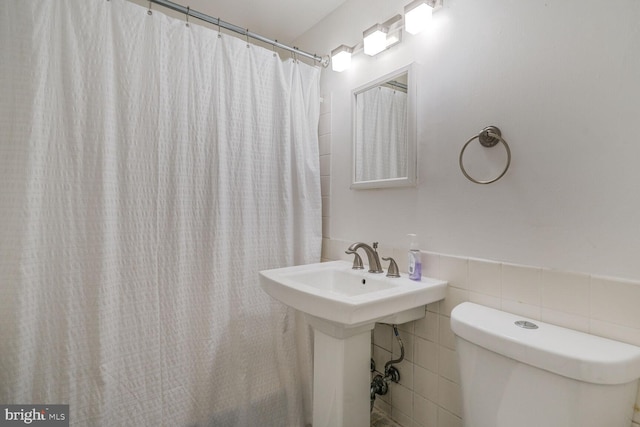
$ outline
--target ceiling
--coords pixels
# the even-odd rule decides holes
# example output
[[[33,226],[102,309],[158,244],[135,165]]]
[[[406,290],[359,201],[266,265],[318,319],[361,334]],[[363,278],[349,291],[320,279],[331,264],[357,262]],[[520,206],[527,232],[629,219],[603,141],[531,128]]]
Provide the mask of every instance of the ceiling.
[[[252,32],[286,44],[290,43],[321,20],[347,0],[171,0],[181,5],[241,27],[248,29]]]

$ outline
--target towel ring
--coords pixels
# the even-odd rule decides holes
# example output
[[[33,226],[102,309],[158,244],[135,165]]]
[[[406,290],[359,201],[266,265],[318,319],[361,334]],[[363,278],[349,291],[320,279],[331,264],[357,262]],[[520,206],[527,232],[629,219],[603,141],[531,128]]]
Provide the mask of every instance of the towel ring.
[[[511,160],[511,152],[509,146],[506,141],[502,138],[500,129],[495,126],[487,126],[479,134],[472,137],[464,144],[459,156],[459,164],[462,172],[466,178],[475,183],[480,184],[489,184],[498,180],[504,176],[510,166]],[[505,169],[494,179],[483,181],[477,180],[469,175],[465,169],[463,163],[463,155],[468,145],[477,138],[483,147],[492,147],[496,145],[500,142],[504,145],[507,153],[507,163]]]

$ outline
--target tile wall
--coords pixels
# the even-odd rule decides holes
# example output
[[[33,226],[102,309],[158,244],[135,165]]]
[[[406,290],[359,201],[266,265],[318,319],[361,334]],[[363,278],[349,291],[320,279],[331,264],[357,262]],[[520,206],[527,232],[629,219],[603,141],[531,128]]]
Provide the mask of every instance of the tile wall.
[[[470,301],[546,322],[626,342],[640,346],[640,309],[637,305],[640,300],[640,283],[521,265],[516,265],[423,252],[423,275],[448,280],[449,284],[447,296],[443,301],[426,306],[425,318],[398,326],[405,349],[405,360],[397,366],[401,375],[400,384],[392,384],[389,394],[376,400],[376,407],[404,427],[462,427],[460,390],[456,356],[455,338],[449,326],[451,309],[461,302]],[[388,360],[399,357],[400,351],[390,326],[378,324],[373,332],[372,354],[378,368],[382,370]],[[351,242],[329,239],[323,239],[323,260],[350,259],[343,251]],[[406,249],[379,247],[379,253],[393,256],[406,273]],[[640,427],[640,403],[636,403],[632,427]]]
[[[331,158],[330,154],[331,140],[331,95],[321,95],[321,101],[319,125],[318,129],[319,141],[320,170],[322,205],[322,236],[327,239],[330,235],[329,228],[330,194],[330,172]]]

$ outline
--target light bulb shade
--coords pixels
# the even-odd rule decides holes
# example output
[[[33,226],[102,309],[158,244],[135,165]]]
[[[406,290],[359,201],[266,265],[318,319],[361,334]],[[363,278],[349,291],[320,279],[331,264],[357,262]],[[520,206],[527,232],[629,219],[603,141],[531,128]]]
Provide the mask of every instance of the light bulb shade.
[[[411,34],[417,34],[427,28],[432,18],[433,7],[424,0],[417,0],[405,6],[405,30]]]
[[[337,72],[341,72],[349,68],[351,63],[351,58],[353,49],[345,45],[342,45],[335,49],[331,52],[331,56],[332,70]]]
[[[364,45],[363,49],[365,54],[373,56],[381,52],[386,49],[387,45],[387,30],[383,25],[377,24],[368,29],[363,33],[364,39],[363,43]]]

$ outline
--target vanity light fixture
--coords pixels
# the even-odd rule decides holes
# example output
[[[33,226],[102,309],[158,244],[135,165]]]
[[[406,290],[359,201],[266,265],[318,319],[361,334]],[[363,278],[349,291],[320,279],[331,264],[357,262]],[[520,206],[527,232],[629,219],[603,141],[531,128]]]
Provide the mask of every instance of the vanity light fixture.
[[[371,56],[374,56],[386,49],[386,43],[387,33],[388,29],[384,28],[381,24],[376,24],[363,32],[364,42],[364,53]]]
[[[351,57],[354,49],[345,45],[342,45],[337,48],[331,51],[331,58],[332,70],[337,72],[341,72],[349,68],[351,63]]]
[[[374,56],[388,48],[400,42],[402,25],[402,19],[401,15],[397,15],[381,24],[376,24],[364,31],[363,34],[364,53],[371,56]]]
[[[415,0],[404,7],[405,25],[405,30],[410,34],[415,35],[427,28],[432,18],[432,14],[435,4],[426,0]]]
[[[404,7],[404,18],[399,14],[381,24],[375,24],[363,32],[363,41],[352,47],[342,45],[335,49],[331,52],[332,70],[340,72],[350,68],[351,56],[361,51],[370,56],[374,56],[383,51],[401,42],[403,28],[409,33],[414,35],[419,33],[429,26],[432,18],[433,11],[442,8],[443,4],[443,0],[415,0]]]

